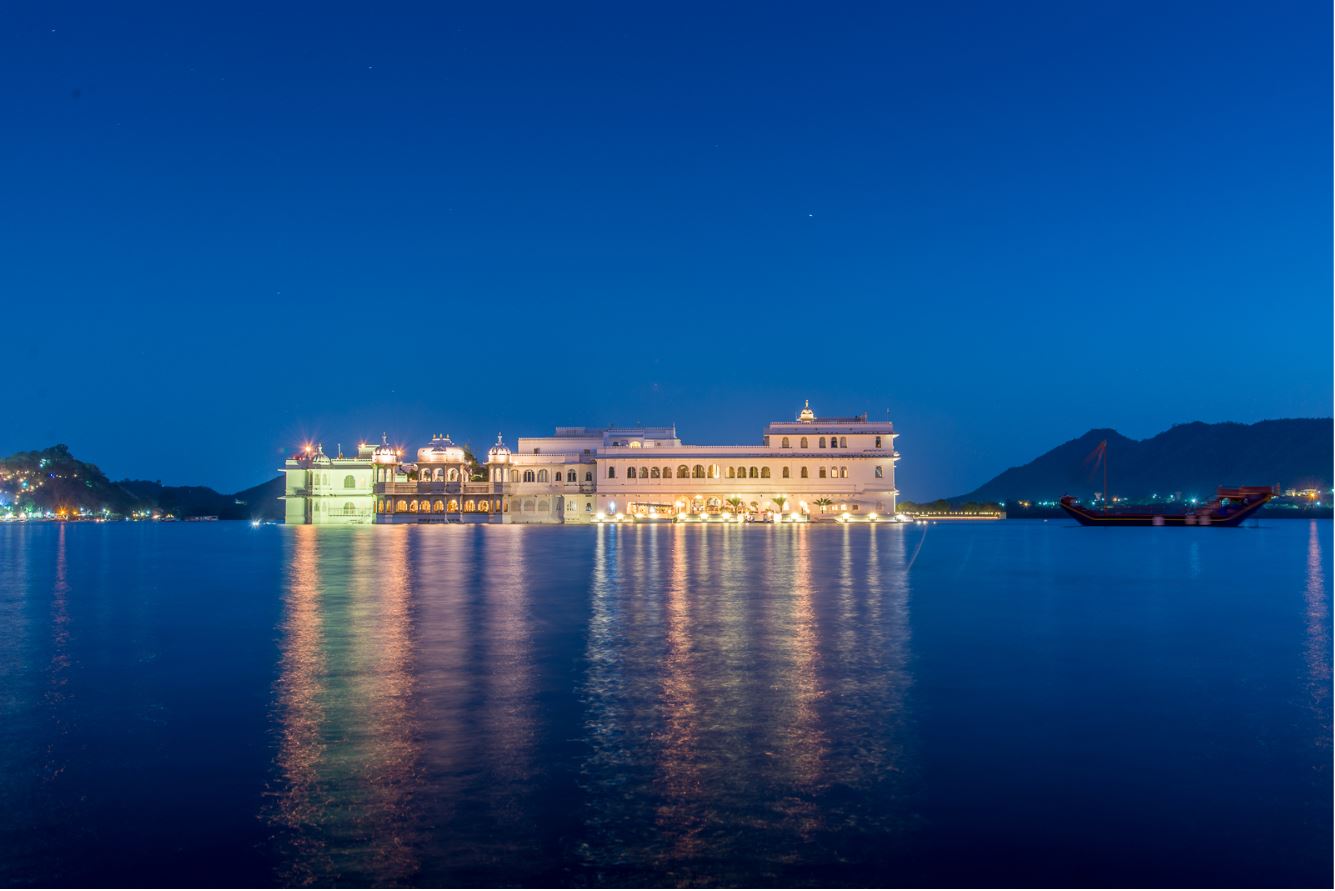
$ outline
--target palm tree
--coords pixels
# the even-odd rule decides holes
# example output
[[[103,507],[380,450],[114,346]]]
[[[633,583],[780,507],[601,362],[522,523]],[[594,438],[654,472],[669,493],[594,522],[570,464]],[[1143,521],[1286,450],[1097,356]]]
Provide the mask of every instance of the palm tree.
[[[734,496],[726,499],[725,503],[729,505],[735,514],[740,514],[743,501],[740,497]]]
[[[822,497],[814,500],[813,504],[821,508],[821,512],[824,513],[825,509],[833,503],[831,499]]]
[[[781,514],[788,499],[784,496],[780,495],[774,497],[772,500],[774,504],[778,507],[778,510]]]

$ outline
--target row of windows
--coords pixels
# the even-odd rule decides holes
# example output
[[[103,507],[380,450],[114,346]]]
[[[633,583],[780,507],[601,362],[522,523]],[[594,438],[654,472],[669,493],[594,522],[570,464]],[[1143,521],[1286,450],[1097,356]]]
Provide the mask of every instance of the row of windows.
[[[522,482],[549,482],[549,477],[547,469],[541,469],[536,471],[530,470],[524,470],[522,477]],[[565,482],[573,483],[577,482],[577,471],[572,469],[567,471],[565,475]],[[585,482],[593,482],[593,471],[586,471],[584,475]],[[562,482],[562,474],[559,470],[554,473],[554,482]]]
[[[684,464],[677,467],[676,478],[718,479],[720,475],[720,466],[710,464],[707,469],[704,465],[695,465],[693,469]],[[634,466],[627,468],[626,479],[657,479],[661,478],[670,479],[674,477],[672,467],[655,468],[640,467],[637,474],[637,470]],[[609,465],[607,477],[611,479],[616,478],[616,468]],[[768,478],[767,467],[765,473]]]
[[[429,499],[416,500],[398,499],[396,503],[390,499],[378,499],[376,507],[377,513],[456,513],[460,511],[460,501],[456,499],[443,500],[439,498],[433,502]],[[487,499],[475,500],[470,498],[462,502],[462,512],[491,512],[492,502]],[[499,499],[495,505],[497,509],[501,509]]]
[[[461,500],[452,498],[447,500],[415,499],[377,499],[376,512],[381,514],[404,513],[458,513],[461,509]],[[470,513],[476,512],[484,513],[503,510],[503,500],[473,499],[463,499],[461,512]],[[552,504],[545,499],[528,498],[515,502],[514,509],[523,512],[548,513]],[[356,507],[350,502],[344,505],[343,514],[355,515]],[[593,513],[593,502],[584,502],[584,513]],[[579,510],[578,502],[567,500],[570,511]],[[559,509],[562,500],[558,498],[556,504]]]
[[[719,465],[696,465],[692,468],[680,464],[676,471],[676,478],[720,479]],[[771,479],[770,467],[743,466],[735,467],[726,467],[726,479]],[[636,468],[632,466],[626,469],[626,479],[673,479],[672,468],[644,467]],[[825,467],[817,468],[818,478],[848,478],[848,468],[844,466]],[[801,466],[798,478],[805,479],[810,477],[808,466]],[[781,470],[781,479],[791,479],[791,469],[785,465]],[[607,479],[616,479],[616,468],[610,465],[607,470]],[[883,478],[883,467],[878,465],[874,469],[875,478]]]
[[[826,436],[818,437],[818,448],[847,448],[847,436],[836,437],[832,436],[828,438],[828,447]],[[801,437],[799,441],[799,448],[804,449],[809,448],[809,437]],[[782,437],[781,442],[781,448],[792,448],[790,437]],[[876,435],[874,447],[878,449],[882,447],[882,436]]]

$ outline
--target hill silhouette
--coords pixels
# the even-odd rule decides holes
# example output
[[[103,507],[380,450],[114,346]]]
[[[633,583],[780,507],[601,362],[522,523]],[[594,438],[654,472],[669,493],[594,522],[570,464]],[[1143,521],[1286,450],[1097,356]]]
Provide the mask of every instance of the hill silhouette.
[[[118,516],[145,510],[182,517],[216,516],[222,519],[282,519],[282,504],[278,499],[283,489],[281,476],[236,494],[224,494],[207,487],[191,486],[165,486],[160,481],[126,480],[112,482],[96,465],[76,459],[64,443],[46,449],[20,452],[0,460],[0,504],[17,504],[21,509],[32,507],[40,511],[79,510],[95,513],[105,510]]]
[[[1212,495],[1218,485],[1278,485],[1282,487],[1330,489],[1332,477],[1332,419],[1272,419],[1251,424],[1194,422],[1181,424],[1145,440],[1133,440],[1112,429],[1094,429],[1057,447],[1022,466],[1010,468],[973,491],[948,500],[955,502],[1012,502],[1018,500],[1054,500],[1065,494],[1087,497],[1103,489],[1103,469],[1093,454],[1106,439],[1111,494],[1134,500],[1181,491],[1184,497]]]

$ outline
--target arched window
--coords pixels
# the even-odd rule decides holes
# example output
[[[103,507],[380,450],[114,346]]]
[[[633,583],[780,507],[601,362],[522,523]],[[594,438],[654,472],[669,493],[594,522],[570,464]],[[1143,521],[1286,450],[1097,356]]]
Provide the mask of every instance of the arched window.
[[[879,479],[883,478],[883,466],[877,465],[874,469],[874,474],[875,478]]]
[[[472,499],[467,499],[464,503],[464,512],[476,512],[476,502]]]
[[[825,467],[819,467],[819,478],[823,479],[827,476]]]
[[[545,500],[540,500],[537,505],[537,509],[539,513],[546,513],[550,512],[550,503]]]
[[[414,513],[418,512],[418,502],[414,499],[409,503],[409,507],[408,509],[410,513]]]
[[[592,502],[585,502],[585,513],[592,513]]]
[[[847,467],[842,465],[839,469],[839,478],[847,478]]]
[[[790,471],[789,467],[785,466],[782,469],[782,478],[786,479],[790,478]]]
[[[447,506],[447,512],[454,513],[459,512],[459,503],[457,499],[450,499]]]
[[[376,505],[376,513],[384,513],[384,500],[377,500]]]
[[[612,479],[616,477],[616,471],[615,467],[609,465],[607,469],[607,478]]]
[[[768,479],[771,477],[771,473],[770,468],[767,466],[761,468],[761,479]]]
[[[444,512],[445,504],[440,500],[435,500],[433,507],[433,511],[439,513]]]
[[[701,465],[695,465],[692,472],[692,478],[701,479],[705,478],[705,468]]]
[[[727,467],[726,478],[731,479],[735,478],[736,473],[735,468],[731,467]]]
[[[882,448],[882,437],[878,435],[875,439],[874,447],[878,449]]]
[[[549,481],[549,475],[547,469],[540,469],[537,473],[537,482],[544,482],[544,483]]]
[[[351,489],[356,487],[356,481],[354,475],[347,475],[344,479],[344,488]]]
[[[535,499],[531,498],[523,499],[521,510],[525,512],[533,512],[535,509]]]
[[[485,513],[489,512],[491,506],[488,500],[480,500],[478,503],[478,511]]]
[[[751,466],[748,472],[748,477],[754,479],[759,477],[758,467]]]
[[[661,476],[661,472],[659,467],[655,467],[651,469],[651,478],[655,479],[659,479]]]
[[[673,472],[671,467],[664,467],[662,471],[662,478],[667,479],[673,478]]]
[[[523,482],[534,482],[536,478],[534,471],[530,470],[525,470],[523,473]]]
[[[708,468],[707,473],[707,477],[711,479],[720,479],[720,470],[719,466],[715,464],[711,464]]]
[[[459,481],[459,472],[458,468],[450,468],[448,472],[447,480],[451,482],[455,482]]]
[[[790,448],[790,441],[789,437],[783,437],[781,441],[781,448]]]
[[[680,465],[677,469],[677,478],[688,478],[690,475],[690,469],[685,465]]]
[[[808,468],[804,465],[800,470],[800,478],[805,479],[809,478]]]
[[[637,479],[637,472],[636,467],[632,466],[627,469],[627,479]]]
[[[403,499],[398,499],[396,506],[396,510],[399,512],[406,512],[408,508],[406,501]]]
[[[847,441],[846,436],[841,436],[839,439],[839,448],[847,448]]]
[[[825,437],[820,437],[818,441],[819,448],[826,448],[826,441]]]
[[[573,483],[577,481],[577,475],[575,470],[572,469],[567,472],[567,482]]]
[[[352,516],[356,514],[356,508],[354,502],[346,502],[343,506],[343,514],[346,516]]]
[[[649,479],[649,469],[642,466],[639,471],[639,475],[641,479]]]
[[[800,448],[804,449],[808,448],[808,441],[807,437],[802,437],[800,440]]]
[[[593,482],[593,475],[592,471],[586,471],[585,476],[585,481],[589,482]]]

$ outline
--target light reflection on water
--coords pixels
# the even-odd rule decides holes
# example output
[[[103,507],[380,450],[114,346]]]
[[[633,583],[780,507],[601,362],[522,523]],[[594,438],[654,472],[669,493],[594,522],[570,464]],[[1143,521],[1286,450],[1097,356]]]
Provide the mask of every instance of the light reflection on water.
[[[0,525],[0,885],[1124,885],[1325,885],[1330,882],[1331,524],[1280,521],[1240,530],[1095,530],[1041,523],[922,527],[501,527],[259,528],[233,524]]]
[[[1329,748],[1331,744],[1332,727],[1331,698],[1332,679],[1331,658],[1331,617],[1325,568],[1321,545],[1321,524],[1311,521],[1308,534],[1307,579],[1305,598],[1308,637],[1307,646],[1308,672],[1313,709],[1316,715],[1319,729],[1318,743]]]
[[[286,884],[310,884],[331,880],[384,884],[403,884],[418,872],[420,826],[412,807],[417,777],[417,741],[412,704],[411,584],[407,535],[395,532],[385,536],[322,537],[314,526],[294,529],[277,707],[282,737],[277,762],[284,783],[272,819],[282,831],[279,841],[289,849],[280,876]]]
[[[885,832],[861,797],[895,783],[906,730],[900,714],[909,680],[904,533],[893,528],[816,534],[829,553],[817,566],[807,528],[757,530],[656,526],[639,529],[604,527],[563,539],[526,527],[353,530],[291,529],[275,718],[279,739],[272,813],[285,884],[522,881],[541,874],[554,881],[710,883],[749,871],[764,875],[834,853],[849,832]],[[586,643],[565,696],[537,695],[537,662],[552,655],[535,626],[535,589],[555,559],[586,566],[585,590],[563,586],[575,609],[587,609]],[[562,766],[541,739],[545,705],[577,712],[579,737],[563,740],[573,761]],[[539,806],[549,775],[564,766],[574,777],[569,800]],[[538,819],[554,807],[568,823],[553,830]],[[593,548],[584,561],[568,546]]]

